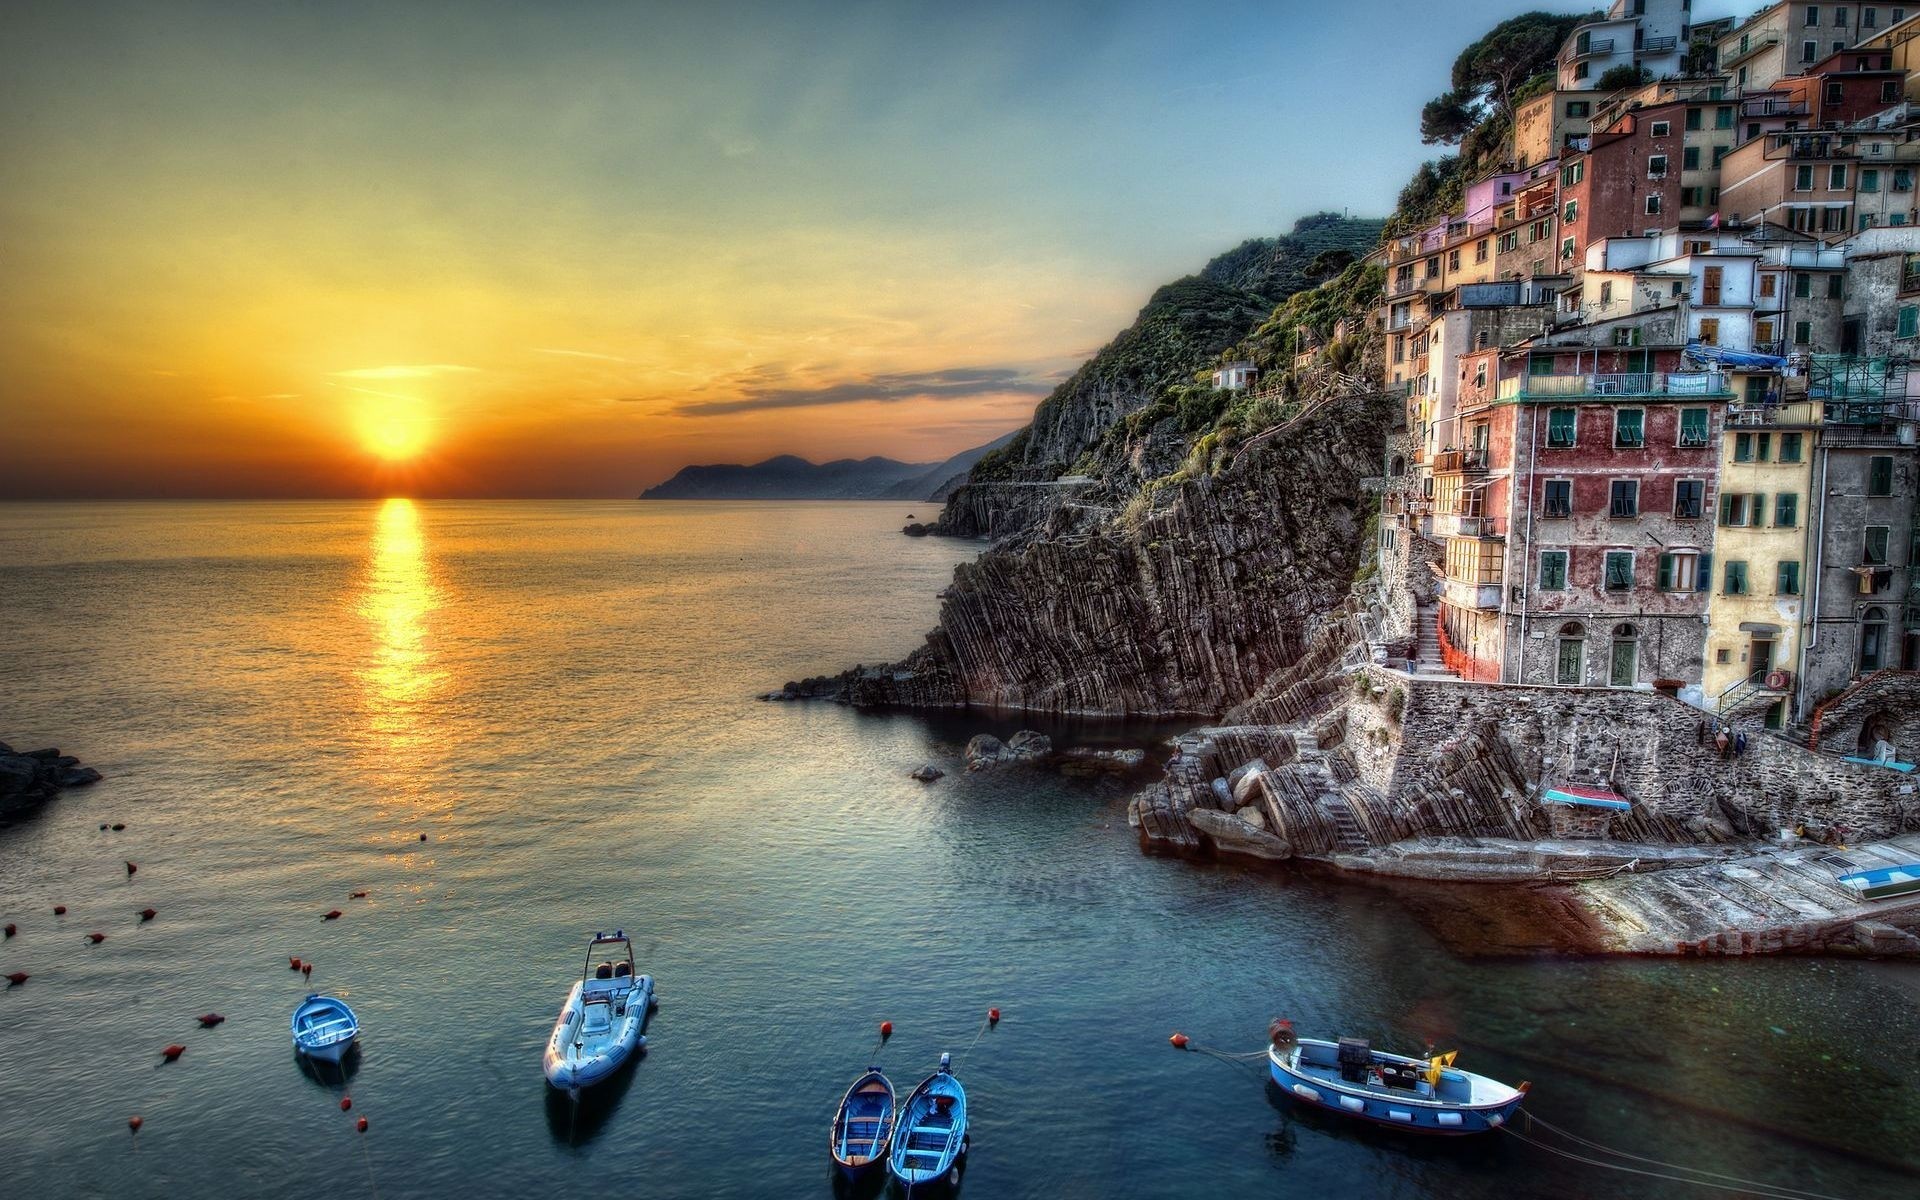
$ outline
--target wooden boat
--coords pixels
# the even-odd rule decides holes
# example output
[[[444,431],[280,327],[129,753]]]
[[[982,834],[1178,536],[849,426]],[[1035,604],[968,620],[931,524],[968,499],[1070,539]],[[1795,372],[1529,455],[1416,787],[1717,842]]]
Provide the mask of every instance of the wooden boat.
[[[884,1073],[874,1066],[855,1081],[844,1096],[833,1122],[830,1147],[833,1160],[842,1174],[851,1179],[862,1177],[876,1164],[886,1160],[892,1138],[896,1113],[896,1098],[893,1086]]]
[[[596,933],[589,943],[581,980],[573,984],[557,1018],[542,1060],[547,1083],[577,1096],[581,1089],[599,1083],[615,1073],[646,1041],[643,1031],[648,1014],[655,1004],[652,977],[635,973],[631,941],[621,930],[612,934]],[[619,946],[625,953],[595,961],[604,946]]]
[[[910,1188],[944,1180],[950,1184],[957,1184],[969,1141],[965,1090],[950,1071],[950,1055],[942,1053],[939,1069],[921,1083],[901,1106],[888,1163],[891,1176]]]
[[[355,1015],[346,1003],[334,997],[310,993],[294,1011],[291,1018],[291,1035],[296,1052],[312,1060],[338,1063],[356,1043],[361,1030]]]
[[[1268,1052],[1273,1080],[1292,1097],[1330,1111],[1422,1134],[1461,1135],[1485,1132],[1505,1124],[1522,1103],[1530,1085],[1524,1082],[1516,1088],[1451,1066],[1452,1054],[1432,1059],[1411,1058],[1372,1049],[1365,1039],[1343,1038],[1336,1042],[1292,1038],[1290,1029],[1276,1036]]]
[[[1858,893],[1862,899],[1873,900],[1889,898],[1920,891],[1920,864],[1905,864],[1852,871],[1836,878],[1840,885]]]

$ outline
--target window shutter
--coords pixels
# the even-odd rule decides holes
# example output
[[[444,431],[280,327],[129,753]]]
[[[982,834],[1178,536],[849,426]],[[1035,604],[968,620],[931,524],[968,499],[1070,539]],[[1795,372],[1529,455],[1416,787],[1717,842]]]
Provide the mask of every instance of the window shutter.
[[[1668,591],[1673,590],[1674,575],[1674,556],[1670,553],[1660,555],[1658,563],[1657,586],[1661,591]]]
[[[1710,582],[1712,575],[1712,554],[1704,551],[1699,557],[1695,582],[1696,591],[1705,592],[1710,589]]]

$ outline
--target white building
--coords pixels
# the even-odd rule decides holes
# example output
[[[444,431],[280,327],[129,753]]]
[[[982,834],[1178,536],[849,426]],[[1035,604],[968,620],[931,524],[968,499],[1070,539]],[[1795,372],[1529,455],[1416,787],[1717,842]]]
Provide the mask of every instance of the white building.
[[[1213,388],[1234,391],[1246,390],[1252,383],[1257,373],[1254,363],[1243,361],[1225,363],[1212,373]]]
[[[1558,59],[1558,89],[1565,91],[1593,90],[1610,69],[1625,65],[1639,65],[1655,79],[1679,76],[1688,44],[1690,0],[1614,0],[1605,19],[1578,26],[1562,47]]]

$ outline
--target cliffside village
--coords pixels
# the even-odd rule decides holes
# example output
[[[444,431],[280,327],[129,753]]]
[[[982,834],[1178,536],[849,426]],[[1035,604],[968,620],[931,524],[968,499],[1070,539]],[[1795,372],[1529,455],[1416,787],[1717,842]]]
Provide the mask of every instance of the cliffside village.
[[[1469,183],[1459,211],[1381,248],[1385,386],[1405,392],[1407,430],[1391,452],[1379,534],[1383,587],[1411,581],[1386,603],[1416,627],[1411,669],[1467,681],[1666,690],[1704,712],[1818,740],[1820,708],[1875,674],[1920,669],[1920,571],[1915,571],[1920,371],[1909,368],[1920,334],[1920,6],[1778,3],[1744,19],[1689,26],[1690,0],[1615,0],[1607,19],[1578,27],[1558,52],[1556,88],[1517,104],[1508,162]],[[1849,729],[1847,744],[1821,747],[1861,758],[1914,761],[1920,715],[1897,711]],[[1619,64],[1640,64],[1653,81],[1607,94],[1594,83]]]

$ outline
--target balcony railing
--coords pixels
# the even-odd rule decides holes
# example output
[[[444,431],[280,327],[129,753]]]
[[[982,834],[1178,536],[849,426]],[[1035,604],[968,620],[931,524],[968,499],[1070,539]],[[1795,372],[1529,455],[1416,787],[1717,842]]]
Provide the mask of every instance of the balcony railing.
[[[1444,473],[1484,473],[1488,468],[1487,452],[1483,450],[1462,450],[1451,449],[1438,452],[1433,459],[1432,471],[1437,474]]]
[[[1663,54],[1673,50],[1678,46],[1677,37],[1673,36],[1644,38],[1637,48],[1641,53],[1650,54]]]
[[[1749,97],[1742,100],[1742,115],[1749,118],[1766,117],[1804,117],[1810,115],[1810,106],[1806,101],[1776,97]]]
[[[1583,45],[1577,40],[1570,60],[1612,54],[1614,47],[1614,39],[1590,39]]]
[[[1499,398],[1511,400],[1557,399],[1589,397],[1609,399],[1635,397],[1683,397],[1726,398],[1733,394],[1725,376],[1718,372],[1654,372],[1650,373],[1546,375],[1516,376],[1500,381]]]

